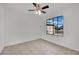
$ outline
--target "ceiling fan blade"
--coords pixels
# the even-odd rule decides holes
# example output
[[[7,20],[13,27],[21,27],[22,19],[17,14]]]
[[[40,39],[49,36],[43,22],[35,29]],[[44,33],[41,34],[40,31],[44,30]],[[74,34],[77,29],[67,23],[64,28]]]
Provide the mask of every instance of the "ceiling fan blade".
[[[31,3],[36,7],[37,4],[35,3]]]
[[[44,9],[49,8],[49,6],[47,5],[41,8]]]
[[[45,14],[47,12],[44,11],[40,11]]]
[[[27,10],[30,11],[36,11],[34,10]]]

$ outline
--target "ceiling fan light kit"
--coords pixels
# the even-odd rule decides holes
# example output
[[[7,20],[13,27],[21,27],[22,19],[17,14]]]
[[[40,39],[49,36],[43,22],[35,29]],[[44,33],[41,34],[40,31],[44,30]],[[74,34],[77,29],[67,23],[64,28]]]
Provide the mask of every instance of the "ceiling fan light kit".
[[[40,10],[39,10],[35,12],[35,14],[40,15],[42,14]]]

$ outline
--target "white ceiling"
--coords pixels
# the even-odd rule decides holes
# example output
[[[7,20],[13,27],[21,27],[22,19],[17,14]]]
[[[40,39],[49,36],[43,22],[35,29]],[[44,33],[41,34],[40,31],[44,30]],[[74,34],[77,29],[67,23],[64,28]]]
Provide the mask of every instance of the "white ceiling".
[[[76,6],[79,5],[79,4],[69,3],[41,3],[41,6],[48,5],[49,5],[49,8],[44,11],[48,12],[46,14],[42,14],[42,16],[44,16],[48,18],[52,17],[53,16],[58,15],[59,12],[71,7],[74,5]],[[30,16],[34,15],[34,12],[30,12],[27,10],[32,9],[35,7],[30,3],[4,3],[6,4],[2,4],[4,5],[6,9],[4,10],[7,10],[12,11],[10,10],[15,11],[17,11],[18,14],[18,12],[21,13],[26,13],[28,15],[32,15]]]

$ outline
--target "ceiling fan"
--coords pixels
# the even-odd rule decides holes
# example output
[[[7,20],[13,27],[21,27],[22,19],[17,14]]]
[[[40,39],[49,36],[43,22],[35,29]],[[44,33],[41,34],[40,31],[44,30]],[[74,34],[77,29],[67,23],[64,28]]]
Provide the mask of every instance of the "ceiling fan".
[[[47,13],[43,10],[49,8],[49,6],[48,5],[41,7],[40,4],[35,3],[31,3],[34,5],[35,9],[31,9],[27,11],[35,11],[35,14],[41,15],[42,13],[45,14]]]

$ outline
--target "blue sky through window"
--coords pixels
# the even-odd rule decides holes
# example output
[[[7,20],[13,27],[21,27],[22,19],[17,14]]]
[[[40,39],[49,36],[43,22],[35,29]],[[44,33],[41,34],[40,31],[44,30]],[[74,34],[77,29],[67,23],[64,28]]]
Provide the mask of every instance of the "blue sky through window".
[[[61,27],[63,25],[64,21],[64,20],[63,16],[57,16],[59,17],[55,17],[54,20],[54,25],[58,26],[59,27]],[[59,25],[57,25],[57,24],[58,24]]]
[[[53,19],[48,19],[47,22],[47,24],[53,25]]]
[[[58,16],[47,20],[47,24],[53,25],[54,24],[56,26],[61,27],[63,25],[64,21],[64,17],[62,16]],[[54,23],[53,21],[54,19]],[[58,24],[58,25],[57,26],[57,24]]]

